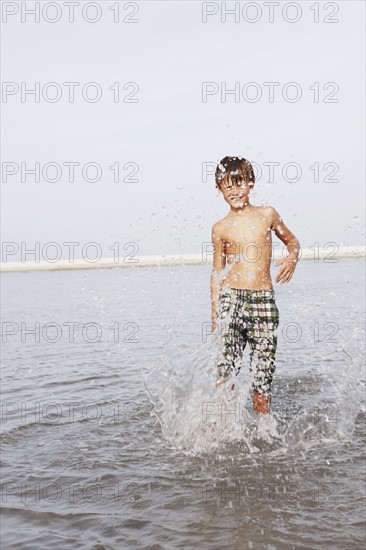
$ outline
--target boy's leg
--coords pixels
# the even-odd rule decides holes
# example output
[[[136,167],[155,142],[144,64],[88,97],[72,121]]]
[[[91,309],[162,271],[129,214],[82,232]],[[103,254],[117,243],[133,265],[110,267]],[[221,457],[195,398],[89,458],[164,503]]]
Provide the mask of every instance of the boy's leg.
[[[225,290],[220,293],[220,297],[218,313],[221,345],[221,359],[217,366],[217,376],[216,385],[217,387],[224,383],[233,373],[238,374],[240,367],[236,367],[236,361],[242,357],[246,344],[245,322],[240,314],[242,307],[241,301],[238,295],[231,290]]]
[[[256,412],[264,414],[268,414],[270,411],[271,396],[263,394],[255,390],[253,392],[253,407]]]
[[[252,311],[253,317],[251,321],[248,339],[251,347],[250,362],[250,372],[254,371],[253,394],[253,406],[256,411],[264,414],[269,413],[269,409],[271,401],[271,390],[273,377],[276,367],[275,362],[275,358],[277,346],[277,329],[279,322],[279,315],[273,294],[270,292],[264,294],[262,298],[254,302]]]

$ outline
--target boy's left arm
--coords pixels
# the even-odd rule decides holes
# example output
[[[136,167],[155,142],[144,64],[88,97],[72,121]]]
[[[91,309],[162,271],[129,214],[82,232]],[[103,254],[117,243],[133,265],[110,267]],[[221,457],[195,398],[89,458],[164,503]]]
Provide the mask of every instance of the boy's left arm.
[[[284,224],[282,219],[277,210],[272,207],[271,210],[271,228],[279,239],[287,246],[288,254],[285,258],[278,260],[275,264],[276,267],[280,265],[282,266],[276,276],[275,283],[282,283],[289,282],[292,277],[297,265],[300,249],[300,244],[298,240],[285,224]]]

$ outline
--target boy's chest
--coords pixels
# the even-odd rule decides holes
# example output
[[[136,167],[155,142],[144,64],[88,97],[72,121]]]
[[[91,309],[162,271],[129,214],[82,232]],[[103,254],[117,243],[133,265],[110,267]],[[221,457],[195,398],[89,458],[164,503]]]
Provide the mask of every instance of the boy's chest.
[[[272,240],[271,235],[271,229],[268,220],[258,219],[256,216],[251,218],[248,218],[228,224],[223,235],[223,239],[226,254],[236,254],[237,252],[238,245],[246,245],[249,243],[254,243],[258,245],[271,245]]]

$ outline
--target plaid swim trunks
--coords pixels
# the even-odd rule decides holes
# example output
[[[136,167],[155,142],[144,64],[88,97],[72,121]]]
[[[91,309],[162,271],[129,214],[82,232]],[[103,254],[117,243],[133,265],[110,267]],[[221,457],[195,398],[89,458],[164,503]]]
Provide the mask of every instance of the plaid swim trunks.
[[[277,336],[276,332],[279,324],[279,313],[275,300],[275,290],[260,290],[238,289],[226,287],[222,287],[219,292],[218,315],[218,321],[221,326],[221,346],[222,358],[217,366],[219,378],[227,379],[233,371],[238,376],[241,366],[236,363],[242,358],[247,341],[251,349],[250,356],[250,372],[255,374],[252,388],[263,394],[270,395],[273,376],[276,367],[275,362],[275,357],[277,346]]]

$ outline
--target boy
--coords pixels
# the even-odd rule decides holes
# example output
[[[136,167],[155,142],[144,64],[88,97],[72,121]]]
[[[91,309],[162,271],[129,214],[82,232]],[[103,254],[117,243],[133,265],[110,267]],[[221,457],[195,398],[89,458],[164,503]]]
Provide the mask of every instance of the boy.
[[[233,371],[236,376],[241,368],[236,366],[237,360],[242,357],[247,341],[251,347],[250,362],[250,371],[254,371],[253,396],[253,408],[260,413],[269,413],[272,379],[275,368],[275,356],[277,344],[276,332],[279,324],[279,314],[275,301],[275,292],[272,285],[270,270],[272,251],[271,229],[287,247],[288,253],[287,257],[276,262],[275,266],[282,265],[274,280],[282,284],[290,281],[296,268],[300,247],[300,243],[283,222],[279,214],[272,206],[253,206],[249,200],[249,192],[254,188],[255,178],[252,166],[245,158],[225,157],[217,167],[215,173],[216,187],[230,207],[229,214],[212,226],[212,242],[214,246],[213,268],[211,278],[212,332],[216,326],[217,319],[224,321],[221,338],[222,352],[222,360],[217,367],[218,371],[217,387],[229,378]],[[224,268],[231,265],[230,271],[225,274]]]

